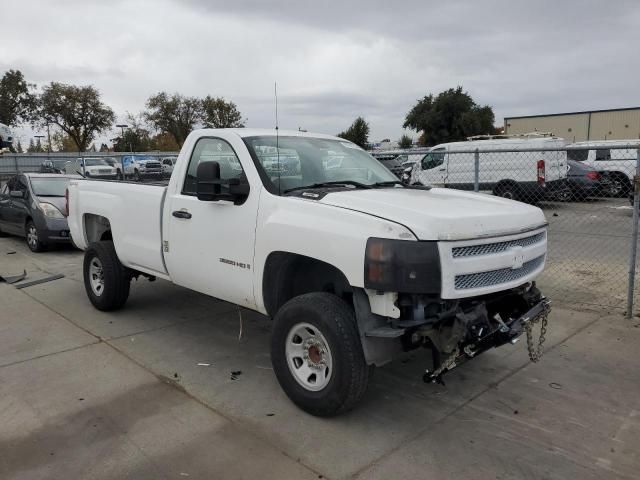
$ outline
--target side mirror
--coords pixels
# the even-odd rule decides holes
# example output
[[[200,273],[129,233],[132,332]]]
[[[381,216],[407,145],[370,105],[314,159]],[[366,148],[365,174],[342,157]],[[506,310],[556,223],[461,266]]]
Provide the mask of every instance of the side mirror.
[[[11,191],[10,192],[10,197],[15,198],[20,198],[20,199],[24,198],[24,192],[20,190],[13,190]]]
[[[249,193],[249,185],[246,181],[241,183],[240,178],[220,179],[220,166],[218,162],[213,161],[201,162],[198,166],[196,174],[196,188],[197,198],[202,201],[230,201],[237,205],[244,203]]]

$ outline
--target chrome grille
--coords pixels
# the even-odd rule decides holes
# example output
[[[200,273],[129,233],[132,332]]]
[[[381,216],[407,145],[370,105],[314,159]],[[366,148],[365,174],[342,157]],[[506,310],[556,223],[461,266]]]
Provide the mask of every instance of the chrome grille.
[[[524,263],[521,268],[516,269],[506,268],[484,272],[459,275],[455,276],[455,289],[459,290],[486,287],[510,282],[524,277],[530,274],[542,266],[545,256],[542,255]]]
[[[499,253],[507,250],[512,247],[517,246],[525,247],[536,244],[544,240],[546,233],[543,231],[529,237],[525,237],[518,239],[494,243],[457,247],[452,248],[452,254],[453,258],[485,255]]]

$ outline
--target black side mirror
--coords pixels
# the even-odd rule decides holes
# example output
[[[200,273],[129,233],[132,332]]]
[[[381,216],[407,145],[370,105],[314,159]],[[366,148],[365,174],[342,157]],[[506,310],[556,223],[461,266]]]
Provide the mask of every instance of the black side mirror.
[[[197,198],[202,201],[219,201],[223,200],[230,201],[237,205],[244,203],[249,193],[249,185],[246,181],[241,183],[240,178],[220,179],[220,166],[218,162],[214,161],[202,162],[198,165],[196,176],[196,188]]]
[[[10,197],[15,198],[20,198],[20,199],[24,198],[24,192],[20,190],[13,190],[11,191],[10,192]]]

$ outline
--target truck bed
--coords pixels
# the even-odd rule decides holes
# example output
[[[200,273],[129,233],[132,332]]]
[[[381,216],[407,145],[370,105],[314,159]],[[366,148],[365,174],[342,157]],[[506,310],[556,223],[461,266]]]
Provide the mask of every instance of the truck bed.
[[[100,240],[100,228],[95,226],[107,219],[110,225],[115,248],[122,265],[151,274],[163,277],[167,275],[162,252],[162,210],[167,187],[163,185],[77,179],[69,183],[69,226],[73,240],[79,248],[86,249],[91,241]]]

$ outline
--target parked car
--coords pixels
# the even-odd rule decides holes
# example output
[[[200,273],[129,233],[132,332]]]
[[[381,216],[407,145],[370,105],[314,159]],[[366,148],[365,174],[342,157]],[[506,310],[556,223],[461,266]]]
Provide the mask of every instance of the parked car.
[[[473,137],[467,141],[449,143],[433,146],[412,171],[411,183],[469,190],[474,189],[475,175],[475,150],[479,151],[479,190],[490,190],[495,195],[510,199],[532,202],[547,198],[563,198],[568,193],[567,178],[567,153],[564,149],[567,143],[564,139],[540,134],[509,136],[504,135]]]
[[[53,174],[25,173],[11,177],[0,191],[0,231],[6,233],[25,237],[28,247],[35,252],[39,252],[45,249],[47,245],[54,243],[69,243],[71,239],[66,217],[62,214],[65,208],[65,194],[70,178],[82,178],[77,176]]]
[[[275,376],[290,399],[307,412],[325,417],[352,409],[365,393],[373,367],[388,363],[402,352],[423,347],[432,350],[434,367],[430,364],[422,379],[427,382],[439,381],[443,373],[489,349],[513,342],[534,322],[544,322],[550,305],[535,286],[535,279],[544,269],[547,247],[547,222],[540,208],[511,200],[455,190],[404,185],[375,159],[353,143],[337,137],[307,133],[242,128],[194,130],[186,140],[168,186],[74,180],[69,183],[69,224],[75,243],[84,251],[84,289],[95,308],[106,311],[124,307],[132,277],[161,278],[272,317],[271,358]],[[277,145],[295,155],[300,166],[297,176],[268,171],[262,162],[271,162],[272,154],[263,152]]]
[[[593,169],[583,163],[572,160],[568,160],[569,169],[567,179],[570,191],[570,198],[577,200],[584,200],[590,197],[609,194],[611,183],[606,172],[601,172]]]
[[[13,143],[13,135],[10,129],[7,125],[0,123],[0,151],[4,148],[11,148]]]
[[[51,160],[46,160],[41,163],[39,170],[39,173],[52,173],[59,174],[63,173],[63,171],[57,168]]]
[[[607,140],[576,142],[570,145],[567,153],[569,159],[581,162],[596,170],[608,172],[611,185],[610,192],[611,196],[624,197],[632,190],[632,184],[636,169],[638,150],[635,146],[640,147],[640,142],[637,138],[627,140]],[[633,144],[635,148],[619,148]]]
[[[399,155],[394,153],[375,152],[373,155],[378,161],[388,169],[399,179],[400,179],[403,173],[404,169],[402,165],[402,160],[406,160]]]
[[[114,157],[101,157],[104,161],[116,170],[116,176],[118,180],[123,180],[124,178],[122,163],[116,158]]]
[[[122,162],[125,178],[131,178],[135,181],[139,182],[144,178],[162,179],[163,172],[161,163],[156,157],[148,155],[128,155],[122,157]]]
[[[83,175],[88,178],[113,180],[117,179],[117,170],[108,163],[104,158],[98,157],[81,157],[74,160],[70,160],[65,163],[65,172],[72,175],[75,174]]]
[[[173,171],[175,164],[177,160],[177,157],[173,156],[169,157],[161,157],[160,160],[162,167],[163,178],[164,177],[170,177]]]

